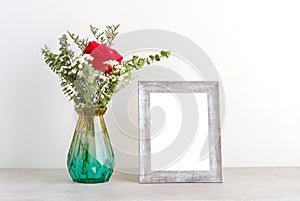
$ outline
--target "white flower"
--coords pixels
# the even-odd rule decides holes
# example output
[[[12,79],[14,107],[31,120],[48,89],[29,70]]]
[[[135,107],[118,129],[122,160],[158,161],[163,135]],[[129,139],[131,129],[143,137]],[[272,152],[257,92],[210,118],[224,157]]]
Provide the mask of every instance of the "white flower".
[[[125,68],[121,65],[119,65],[119,62],[118,64],[114,66],[114,68],[119,69],[123,69]]]
[[[86,60],[93,61],[94,60],[94,56],[93,58],[90,54],[85,54],[85,56]]]
[[[84,55],[82,56],[77,59],[78,60],[80,64],[86,65],[90,63],[88,62],[91,61],[94,59],[92,56],[85,54],[87,55]]]
[[[113,67],[117,67],[115,66],[119,65],[119,62],[115,60],[109,60],[102,63],[105,64],[109,65]]]
[[[99,77],[100,80],[107,81],[108,78],[102,74],[100,74]]]

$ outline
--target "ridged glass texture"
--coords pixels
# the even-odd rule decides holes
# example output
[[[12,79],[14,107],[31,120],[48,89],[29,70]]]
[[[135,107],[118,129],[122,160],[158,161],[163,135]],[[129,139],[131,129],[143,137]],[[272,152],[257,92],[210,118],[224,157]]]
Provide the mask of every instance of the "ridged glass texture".
[[[70,175],[74,182],[85,183],[100,183],[105,182],[109,180],[113,172],[114,164],[114,156],[112,148],[105,124],[103,117],[107,108],[94,108],[76,107],[76,112],[78,113],[79,117],[77,124],[68,154],[67,164]]]

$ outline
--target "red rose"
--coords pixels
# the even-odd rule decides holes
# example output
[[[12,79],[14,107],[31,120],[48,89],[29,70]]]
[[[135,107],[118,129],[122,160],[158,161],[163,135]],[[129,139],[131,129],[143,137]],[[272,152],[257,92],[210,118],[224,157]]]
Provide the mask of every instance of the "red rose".
[[[91,43],[90,41],[84,52],[84,54],[90,54],[95,48],[99,46],[99,44],[97,42],[93,41]]]
[[[117,51],[108,47],[104,44],[98,44],[98,46],[92,50],[91,55],[94,59],[92,62],[93,67],[99,70],[100,69],[104,72],[110,73],[111,71],[112,73],[113,68],[107,64],[104,64],[104,62],[111,60],[115,60],[119,62],[120,65],[123,58]]]

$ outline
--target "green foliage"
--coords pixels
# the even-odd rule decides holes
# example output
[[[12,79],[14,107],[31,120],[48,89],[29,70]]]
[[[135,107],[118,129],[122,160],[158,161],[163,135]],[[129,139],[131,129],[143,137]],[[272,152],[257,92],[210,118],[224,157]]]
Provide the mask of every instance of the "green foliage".
[[[74,63],[73,60],[75,60],[74,52],[68,49],[69,48],[69,44],[67,40],[67,36],[65,34],[59,39],[60,49],[59,47],[60,53],[58,54],[53,53],[46,45],[42,50],[42,54],[44,57],[45,63],[49,66],[51,70],[59,76],[60,80],[60,85],[62,86],[64,94],[69,97],[70,100],[74,100],[76,104],[78,101],[74,93],[74,82],[76,78],[77,74],[79,70],[79,62]]]
[[[127,68],[132,69],[130,68],[138,69],[142,68],[145,64],[149,65],[156,61],[159,61],[163,58],[169,58],[170,54],[170,51],[161,51],[160,54],[150,55],[148,57],[144,58],[139,58],[139,56],[134,55],[132,59],[124,62],[121,64]]]

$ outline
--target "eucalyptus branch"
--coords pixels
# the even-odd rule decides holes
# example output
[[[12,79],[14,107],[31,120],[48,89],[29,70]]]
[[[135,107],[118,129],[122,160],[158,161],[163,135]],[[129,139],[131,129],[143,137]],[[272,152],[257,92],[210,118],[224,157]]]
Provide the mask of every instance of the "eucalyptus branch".
[[[58,75],[60,79],[60,84],[63,89],[63,93],[76,103],[77,101],[75,94],[74,84],[77,74],[79,70],[79,61],[75,62],[73,62],[75,55],[74,57],[74,52],[69,49],[69,44],[67,40],[67,36],[65,34],[59,39],[60,49],[59,47],[60,53],[58,54],[53,53],[46,45],[42,50],[42,54],[44,57],[45,62],[46,62],[52,71]]]
[[[170,54],[170,51],[161,51],[160,54],[150,55],[149,56],[144,58],[140,58],[139,56],[135,55],[134,55],[132,59],[122,62],[122,65],[126,67],[127,68],[132,69],[130,68],[138,69],[142,68],[145,64],[149,65],[154,62],[156,61],[160,61],[163,58],[169,58]]]
[[[132,59],[122,62],[122,67],[123,65],[125,69],[123,69],[121,74],[122,74],[123,79],[118,85],[116,88],[116,91],[113,93],[115,93],[121,90],[129,84],[133,80],[132,75],[132,74],[135,69],[137,70],[141,68],[145,65],[149,65],[154,62],[157,61],[159,61],[164,58],[169,58],[170,54],[170,51],[161,51],[160,54],[151,55],[147,56],[149,57],[141,58],[135,55],[132,58]]]
[[[61,51],[61,54],[64,54],[70,57],[73,62],[76,59],[75,54],[75,52],[70,49],[70,44],[68,43],[68,39],[66,35],[64,33],[60,39],[59,37],[59,42],[60,46],[59,50]]]

